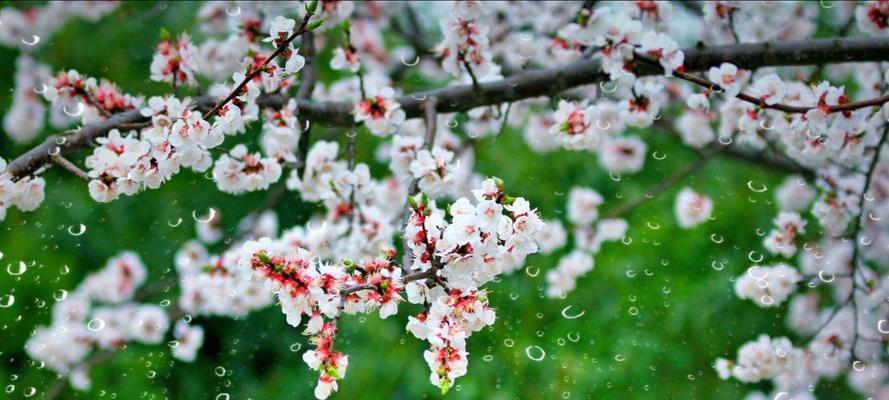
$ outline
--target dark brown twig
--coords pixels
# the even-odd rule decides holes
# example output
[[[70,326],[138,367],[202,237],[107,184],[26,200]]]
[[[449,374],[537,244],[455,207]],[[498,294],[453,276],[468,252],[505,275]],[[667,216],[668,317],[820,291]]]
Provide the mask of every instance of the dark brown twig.
[[[88,174],[81,169],[70,161],[63,157],[58,154],[52,155],[53,162],[74,175],[83,180],[89,182],[91,179]]]

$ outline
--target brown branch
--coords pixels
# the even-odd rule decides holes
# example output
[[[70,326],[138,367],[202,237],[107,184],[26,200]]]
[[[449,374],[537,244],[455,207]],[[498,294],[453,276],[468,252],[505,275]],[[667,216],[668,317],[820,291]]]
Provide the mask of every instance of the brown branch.
[[[438,123],[436,106],[437,106],[438,99],[434,96],[427,99],[425,105],[425,116],[426,128],[423,146],[424,149],[431,151],[433,147],[435,139]]]
[[[459,54],[459,58],[470,77],[473,90],[474,94],[484,99],[485,95],[481,88],[478,80],[470,63],[466,60],[465,53],[461,52]]]
[[[291,42],[304,33],[308,31],[307,28],[309,20],[313,15],[312,11],[306,10],[306,13],[298,29],[291,34],[288,38],[284,40],[268,58],[251,72],[247,74],[240,84],[223,100],[215,105],[209,112],[202,117],[207,121],[213,116],[217,114],[221,109],[233,99],[238,96],[247,84],[266,69],[266,68],[274,59],[285,51]]]
[[[375,290],[379,289],[379,285],[373,284],[357,284],[341,289],[339,292],[343,299],[340,304],[341,308],[344,304],[344,298],[349,294],[355,293],[364,290]],[[435,278],[434,269],[428,269],[430,270],[414,272],[403,276],[401,280],[402,283],[407,283],[419,280],[431,278]]]
[[[889,61],[889,38],[865,37],[821,39],[733,45],[685,49],[685,72],[704,71],[725,61],[751,69],[769,66],[817,65],[822,63],[844,62]],[[438,98],[437,111],[441,113],[459,112],[482,106],[542,96],[552,96],[570,88],[607,81],[609,76],[601,71],[600,61],[585,59],[563,66],[531,71],[479,85],[484,96],[475,96],[471,85],[459,85],[402,96],[397,99],[409,119],[423,116],[423,99],[434,96]],[[145,122],[146,118],[141,116],[138,110],[131,110],[113,116],[105,121],[84,126],[80,131],[66,135],[66,142],[61,146],[61,154],[65,156],[88,146],[91,141],[124,123]],[[348,102],[315,102],[297,99],[301,117],[307,120],[333,126],[355,126],[353,114],[354,105]],[[50,161],[48,151],[56,146],[57,135],[52,137],[9,163],[8,170],[16,179],[31,174]],[[261,95],[257,102],[263,107],[281,107],[288,99],[281,94]],[[636,76],[658,75],[663,73],[661,66],[639,63]],[[207,95],[193,99],[201,109],[211,109],[215,104],[215,99]]]
[[[57,154],[51,156],[52,161],[64,169],[73,174],[79,178],[89,182],[91,179],[88,174],[81,169],[70,161],[63,157]]]
[[[317,69],[316,50],[314,40],[314,33],[311,31],[307,31],[303,35],[301,48],[305,62],[301,72],[301,82],[297,94],[297,99],[304,100],[309,100],[315,87],[317,80]]]
[[[436,107],[438,100],[434,96],[426,99],[425,106],[425,118],[426,128],[424,140],[422,148],[431,151],[433,147],[438,123]],[[407,239],[403,239],[402,242],[404,253],[402,267],[406,273],[411,263],[410,256],[408,249]],[[408,196],[413,198],[419,191],[419,186],[420,178],[416,178],[411,181],[408,190]],[[409,221],[411,213],[411,208],[409,202],[402,218],[403,221],[398,224],[402,226],[402,231],[404,231]]]
[[[303,43],[302,48],[306,61],[302,71],[301,83],[297,93],[297,100],[310,100],[317,81],[317,57],[314,40],[314,33],[310,31],[303,34]],[[311,126],[302,131],[297,146],[297,158],[300,163],[296,166],[297,175],[301,177],[305,171],[307,154],[310,146],[311,132]]]
[[[709,147],[693,162],[676,171],[668,177],[655,186],[648,190],[642,195],[634,198],[609,211],[602,216],[605,219],[615,218],[633,210],[652,200],[669,189],[675,184],[702,168],[712,159],[717,155],[729,149],[732,145],[725,145],[717,143]]]
[[[765,109],[773,109],[789,113],[805,113],[811,110],[818,108],[817,106],[796,106],[779,103],[772,104],[768,104],[763,100],[742,92],[739,92],[735,97],[741,100]],[[828,106],[828,113],[848,111],[852,111],[863,108],[879,106],[889,101],[889,93],[884,95],[870,99]],[[686,72],[676,70],[671,73],[675,77],[701,86],[713,92],[720,92],[724,90],[721,86],[708,80]],[[649,64],[656,64],[658,62],[647,56],[637,53],[634,58]]]
[[[875,153],[868,169],[865,175],[865,182],[862,190],[859,196],[859,211],[853,222],[851,238],[853,241],[853,251],[851,259],[853,289],[850,293],[850,298],[853,307],[854,321],[854,333],[852,347],[853,354],[858,340],[858,307],[857,300],[855,296],[855,289],[858,285],[856,281],[856,272],[858,272],[858,260],[860,256],[860,248],[861,244],[859,238],[862,227],[862,220],[865,215],[865,208],[866,195],[870,188],[873,181],[873,176],[880,159],[883,148],[889,137],[889,124],[887,124],[875,149]]]
[[[432,150],[438,123],[436,107],[438,102],[437,98],[433,96],[426,99],[424,104],[425,112],[425,118],[426,128],[424,140],[422,148],[428,151]],[[419,184],[420,178],[415,178],[409,187],[408,194],[410,196],[416,195],[419,191]],[[410,212],[409,207],[407,212]]]
[[[872,183],[872,179],[881,155],[881,151],[889,137],[889,124],[887,124],[884,129],[879,142],[875,148],[875,154],[867,172],[865,174],[865,182],[859,197],[859,211],[854,220],[850,237],[853,242],[853,250],[850,262],[852,270],[850,274],[853,287],[845,301],[833,310],[825,322],[822,323],[810,336],[805,339],[807,341],[817,336],[836,316],[841,310],[851,303],[853,307],[855,330],[852,347],[853,351],[858,339],[858,318],[857,313],[858,309],[855,297],[855,291],[858,286],[855,275],[858,270],[858,262],[860,251],[860,245],[858,237],[861,231],[862,226],[861,222],[865,215],[865,206],[866,194],[870,189]]]
[[[815,178],[815,172],[811,169],[801,166],[792,159],[782,154],[771,154],[751,148],[740,146],[732,146],[721,153],[727,156],[742,161],[760,166],[782,171],[791,174],[798,174],[810,180]],[[667,118],[662,118],[654,122],[655,126],[676,137],[680,137],[680,133],[676,129],[671,120]]]

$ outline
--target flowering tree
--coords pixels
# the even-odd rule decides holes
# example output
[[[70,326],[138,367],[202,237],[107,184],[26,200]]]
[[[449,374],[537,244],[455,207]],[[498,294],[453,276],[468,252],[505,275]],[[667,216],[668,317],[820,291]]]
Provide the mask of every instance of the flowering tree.
[[[13,141],[33,148],[0,163],[0,220],[14,207],[25,212],[48,206],[44,173],[56,166],[79,180],[95,202],[105,203],[159,189],[185,170],[203,174],[223,193],[267,192],[266,199],[233,230],[222,230],[223,209],[194,214],[197,238],[182,245],[173,258],[176,278],[152,279],[138,254],[123,250],[52,305],[52,322],[37,328],[24,346],[28,355],[61,378],[42,392],[52,399],[69,383],[76,390],[90,387],[89,369],[130,343],[159,344],[169,339],[173,358],[194,361],[207,333],[194,319],[211,316],[238,318],[273,305],[281,309],[287,323],[311,338],[301,360],[318,375],[313,395],[326,399],[343,384],[350,358],[337,348],[343,315],[379,313],[380,319],[407,312],[405,330],[429,346],[423,353],[431,383],[446,393],[468,370],[467,338],[496,322],[495,303],[489,303],[489,284],[523,268],[529,254],[563,252],[557,264],[545,273],[547,297],[568,298],[606,243],[633,241],[626,213],[667,192],[715,158],[733,158],[763,166],[788,178],[773,194],[779,211],[770,230],[757,231],[762,248],[749,250],[747,270],[733,281],[736,297],[768,309],[788,303],[786,318],[794,337],[771,337],[767,332],[712,363],[718,377],[748,383],[769,381],[772,397],[811,398],[818,382],[847,375],[851,389],[869,398],[889,398],[885,341],[889,339],[889,225],[889,156],[882,154],[889,136],[889,69],[889,1],[821,5],[804,2],[563,2],[458,2],[446,4],[312,1],[302,2],[207,2],[200,7],[196,34],[161,32],[146,76],[166,89],[151,95],[127,94],[126,84],[44,64],[35,51],[70,19],[100,20],[119,6],[116,2],[54,2],[25,9],[12,7],[0,10],[0,43],[17,49],[12,107],[4,115],[3,128]],[[645,171],[650,146],[643,131],[667,132],[699,157],[638,197],[611,201],[588,185],[566,187],[565,221],[542,213],[507,181],[477,173],[474,159],[505,132],[520,129],[531,152],[573,151],[594,153],[600,168],[616,179]],[[675,224],[686,230],[708,222],[719,205],[703,188],[683,187],[675,197]],[[289,196],[317,206],[317,212],[280,233],[272,208]],[[419,22],[420,6],[436,16],[439,26],[434,35]],[[147,299],[169,289],[179,294],[175,304],[157,305]],[[435,84],[433,89],[413,91],[409,71]],[[739,183],[754,193],[769,190],[752,180]],[[50,126],[63,132],[40,138],[48,113]],[[329,79],[319,79],[322,60],[329,65]],[[697,28],[700,41],[689,40],[689,23]],[[818,27],[834,24],[834,32],[827,38]],[[10,268],[24,274],[24,260]],[[396,36],[407,46],[390,45]]]

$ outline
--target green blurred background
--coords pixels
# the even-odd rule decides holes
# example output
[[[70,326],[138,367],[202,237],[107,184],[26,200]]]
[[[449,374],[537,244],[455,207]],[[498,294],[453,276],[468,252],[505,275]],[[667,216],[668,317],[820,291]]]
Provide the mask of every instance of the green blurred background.
[[[631,244],[609,243],[595,259],[595,270],[578,280],[578,288],[563,299],[545,299],[545,270],[554,267],[561,253],[531,256],[526,265],[532,266],[489,286],[498,317],[494,328],[471,336],[469,371],[446,396],[453,399],[578,398],[675,399],[738,399],[751,390],[770,388],[719,380],[711,366],[716,357],[733,357],[738,346],[764,332],[774,335],[787,334],[783,322],[785,307],[765,311],[733,297],[732,280],[749,266],[748,251],[762,251],[757,229],[767,231],[776,212],[771,190],[757,194],[746,186],[749,180],[773,189],[785,175],[720,157],[665,194],[629,214]],[[32,214],[13,210],[0,225],[0,296],[14,295],[14,305],[0,309],[0,398],[38,397],[57,377],[28,358],[22,347],[36,326],[49,323],[53,296],[75,287],[86,274],[103,266],[106,259],[127,248],[138,253],[150,268],[150,280],[172,276],[173,252],[195,234],[191,213],[217,207],[229,228],[263,201],[264,193],[233,196],[221,193],[202,175],[183,172],[161,188],[106,204],[93,202],[84,183],[56,169],[47,172],[47,201]],[[197,318],[208,334],[196,363],[174,362],[166,346],[133,345],[91,370],[92,389],[84,393],[66,388],[60,398],[181,399],[249,399],[311,398],[317,375],[300,360],[308,341],[299,331],[287,325],[278,307],[270,307],[243,319]],[[540,156],[526,147],[519,131],[507,130],[495,145],[479,147],[478,172],[503,178],[511,194],[526,196],[546,218],[564,218],[566,194],[572,186],[592,186],[606,197],[605,210],[643,192],[697,157],[670,135],[652,130],[640,132],[652,151],[668,155],[661,161],[648,156],[643,173],[612,179],[589,153],[560,151]],[[194,31],[196,3],[173,2],[166,4],[126,3],[96,24],[75,19],[38,50],[36,58],[57,70],[70,68],[117,82],[129,93],[161,94],[165,86],[148,81],[148,68],[160,26],[172,32]],[[405,331],[406,315],[417,311],[407,304],[400,315],[384,321],[375,316],[344,318],[340,348],[350,356],[349,372],[334,398],[439,398],[439,391],[429,383],[423,344]],[[672,211],[674,195],[685,184],[715,199],[714,220],[688,231],[676,227]],[[16,50],[0,48],[0,94],[0,110],[8,110]],[[284,227],[303,222],[317,207],[300,202],[292,195],[275,208]],[[0,157],[9,160],[27,149],[0,133]],[[843,383],[825,383],[817,389],[818,398],[847,398]],[[359,138],[360,160],[370,162],[371,146],[367,134]],[[6,273],[4,266],[26,262],[27,272],[17,277]],[[547,355],[536,362],[525,353],[528,346],[540,346]],[[323,53],[321,79],[328,82],[336,76],[327,69],[329,52]],[[408,78],[406,87],[431,87],[433,83]],[[579,319],[565,319],[561,311],[569,305],[571,314],[585,312]],[[68,227],[87,226],[83,236],[71,236]],[[175,300],[175,292],[156,296],[152,301]],[[713,233],[726,239],[718,244],[711,240]],[[168,225],[181,217],[185,222],[175,228]],[[385,170],[376,165],[376,177]],[[85,153],[73,158],[80,164]]]

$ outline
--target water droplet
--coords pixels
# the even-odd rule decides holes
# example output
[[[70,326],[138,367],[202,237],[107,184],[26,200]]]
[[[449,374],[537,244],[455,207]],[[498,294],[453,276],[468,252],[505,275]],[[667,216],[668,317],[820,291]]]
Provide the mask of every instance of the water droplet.
[[[885,334],[889,334],[889,324],[887,324],[887,320],[883,319],[884,320],[879,320],[877,324],[877,328],[879,332]]]
[[[754,266],[750,268],[749,268],[747,272],[748,275],[752,278],[756,280],[761,280],[765,279],[768,275],[768,271],[766,271],[761,275],[763,276],[758,276],[757,277],[756,272],[762,269],[760,266]]]
[[[825,278],[825,275],[823,270],[822,270],[818,272],[818,276],[820,280],[826,283],[830,283],[834,281],[836,278],[834,274],[829,274],[829,278]]]
[[[79,224],[79,225],[75,231],[75,226],[72,225],[68,227],[67,232],[73,236],[80,236],[85,233],[87,227],[83,224]]]
[[[569,319],[575,319],[579,318],[585,314],[585,310],[583,310],[577,314],[575,315],[569,315],[568,313],[572,306],[573,305],[569,305],[562,309],[561,313],[564,318]]]
[[[68,294],[68,290],[60,289],[54,293],[53,294],[53,298],[57,301],[61,301],[67,298]]]
[[[855,360],[852,365],[854,370],[859,372],[864,370],[866,366],[863,362],[859,360]]]
[[[27,266],[24,261],[20,261],[17,265],[16,269],[15,267],[14,269],[13,264],[8,264],[7,269],[7,271],[10,275],[17,276],[21,275],[25,273],[27,269]]]
[[[757,263],[761,262],[764,258],[764,254],[758,254],[758,258],[756,251],[750,251],[748,254],[748,259],[752,262]]]
[[[313,232],[318,232],[323,231],[326,227],[326,221],[321,221],[320,227],[316,227],[314,221],[309,221],[306,226],[308,231]]]
[[[615,92],[618,88],[619,85],[617,81],[610,81],[606,82],[604,81],[599,83],[599,85],[602,91],[606,93],[611,93]],[[607,85],[612,84],[609,86]]]
[[[63,106],[63,112],[67,115],[71,117],[77,117],[82,116],[85,110],[85,104],[83,103],[77,103],[77,105],[74,111],[69,110],[68,106],[67,105]]]
[[[764,184],[759,186],[755,186],[754,182],[752,180],[747,182],[747,187],[751,190],[758,193],[764,192],[768,189],[767,188]]]
[[[106,325],[104,320],[96,318],[97,319],[93,319],[88,322],[87,327],[90,331],[94,331],[94,332],[102,330],[105,326]]]
[[[35,46],[39,43],[41,39],[40,37],[36,35],[32,35],[32,37],[30,41],[23,39],[21,40],[23,44],[30,46]]]
[[[192,215],[195,221],[199,222],[204,223],[210,222],[216,215],[216,210],[213,208],[209,208],[208,211],[208,215],[204,217],[200,217],[198,216],[198,212],[197,210],[193,210]]]
[[[11,294],[8,294],[1,297],[0,298],[0,308],[7,308],[13,305],[15,301],[15,297]]]
[[[224,367],[220,366],[219,366],[215,368],[214,372],[217,376],[222,377],[225,375],[226,371]]]
[[[290,347],[290,351],[294,352],[298,352],[301,348],[302,344],[297,342],[297,343],[292,344]]]
[[[528,346],[525,350],[527,356],[532,360],[538,362],[544,359],[546,354],[543,348],[539,346],[533,345],[532,346]]]
[[[406,61],[404,55],[402,55],[401,58],[401,62],[406,66],[412,67],[418,64],[420,60],[420,56],[416,56],[414,61],[410,62]]]
[[[227,15],[234,17],[240,15],[241,11],[241,7],[240,6],[236,6],[234,7],[228,8],[227,7],[225,11]]]

